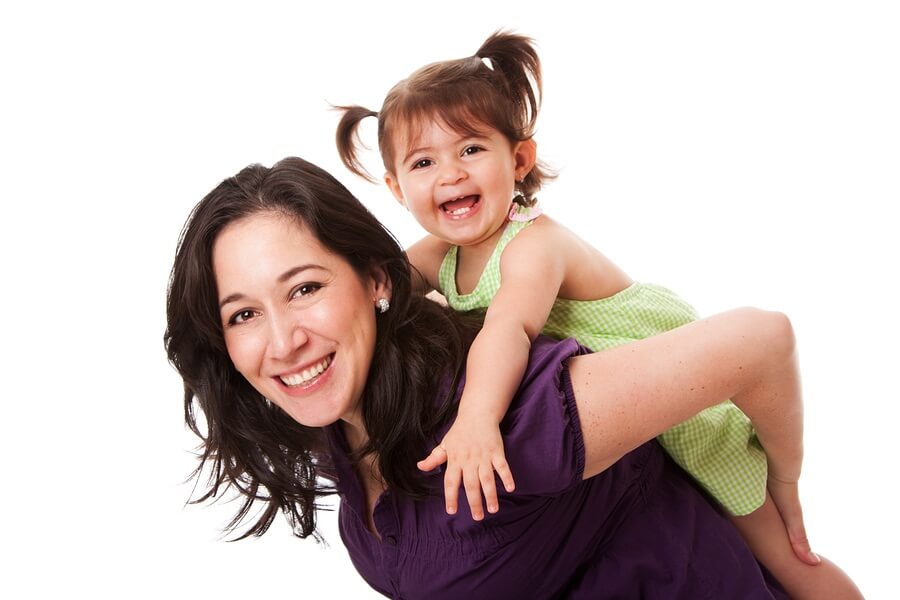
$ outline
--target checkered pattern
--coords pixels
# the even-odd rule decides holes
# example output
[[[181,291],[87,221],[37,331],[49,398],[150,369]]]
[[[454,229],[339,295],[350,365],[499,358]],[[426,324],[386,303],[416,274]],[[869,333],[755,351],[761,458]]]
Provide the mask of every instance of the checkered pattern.
[[[708,409],[659,436],[658,440],[676,462],[691,475],[732,514],[744,515],[758,508],[765,499],[767,468],[766,458],[748,419],[729,399],[721,404]],[[547,320],[543,333],[558,338],[572,337],[595,352],[664,332],[695,320],[697,316],[693,308],[666,288],[651,284],[636,283],[613,296],[593,301],[557,299]],[[450,306],[458,312],[486,308],[500,287],[500,258],[504,248],[514,236],[531,222],[509,222],[474,290],[465,296],[457,293],[455,279],[458,247],[451,247],[444,259],[439,274],[439,283]]]

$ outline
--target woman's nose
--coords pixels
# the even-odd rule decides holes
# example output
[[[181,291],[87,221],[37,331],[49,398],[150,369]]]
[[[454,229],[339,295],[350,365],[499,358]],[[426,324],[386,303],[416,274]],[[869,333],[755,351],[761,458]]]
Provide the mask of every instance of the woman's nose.
[[[282,360],[289,360],[308,340],[308,333],[301,323],[289,316],[280,316],[269,319],[270,338],[269,351],[271,358]]]

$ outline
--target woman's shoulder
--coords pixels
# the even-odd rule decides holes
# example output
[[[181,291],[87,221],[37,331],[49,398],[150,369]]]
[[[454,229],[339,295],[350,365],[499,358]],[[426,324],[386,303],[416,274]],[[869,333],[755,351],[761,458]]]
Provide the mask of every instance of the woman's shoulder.
[[[557,340],[544,336],[538,336],[533,342],[526,370],[512,403],[500,425],[507,460],[514,475],[518,492],[525,494],[550,495],[562,492],[581,482],[584,469],[584,445],[574,396],[568,376],[567,363],[568,359],[588,351],[572,339]]]

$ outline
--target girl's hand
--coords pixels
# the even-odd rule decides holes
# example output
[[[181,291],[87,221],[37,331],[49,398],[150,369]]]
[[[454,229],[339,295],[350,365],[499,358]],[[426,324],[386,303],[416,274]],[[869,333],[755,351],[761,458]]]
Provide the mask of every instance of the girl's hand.
[[[821,559],[812,550],[806,534],[799,497],[797,481],[783,481],[770,476],[767,483],[768,491],[784,522],[794,554],[804,563],[815,566],[821,563]]]
[[[467,418],[460,415],[441,442],[427,458],[416,464],[421,471],[430,471],[447,462],[444,481],[446,512],[456,515],[460,483],[463,483],[472,518],[477,521],[484,518],[482,490],[489,514],[499,511],[494,472],[498,474],[507,492],[512,492],[516,487],[505,457],[499,428],[488,419],[472,417]]]

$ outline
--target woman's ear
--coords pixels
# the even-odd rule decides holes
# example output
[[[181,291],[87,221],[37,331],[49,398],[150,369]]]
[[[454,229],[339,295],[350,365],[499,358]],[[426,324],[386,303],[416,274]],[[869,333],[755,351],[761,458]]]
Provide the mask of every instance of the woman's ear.
[[[516,143],[514,149],[515,171],[515,177],[517,181],[520,181],[528,175],[534,166],[536,161],[536,141],[532,138]]]
[[[384,180],[397,201],[406,208],[408,208],[406,204],[405,199],[396,176],[389,172],[386,172],[384,176]]]
[[[374,303],[383,298],[389,300],[392,298],[392,283],[385,269],[379,265],[371,269],[370,274],[371,279],[369,283]]]

